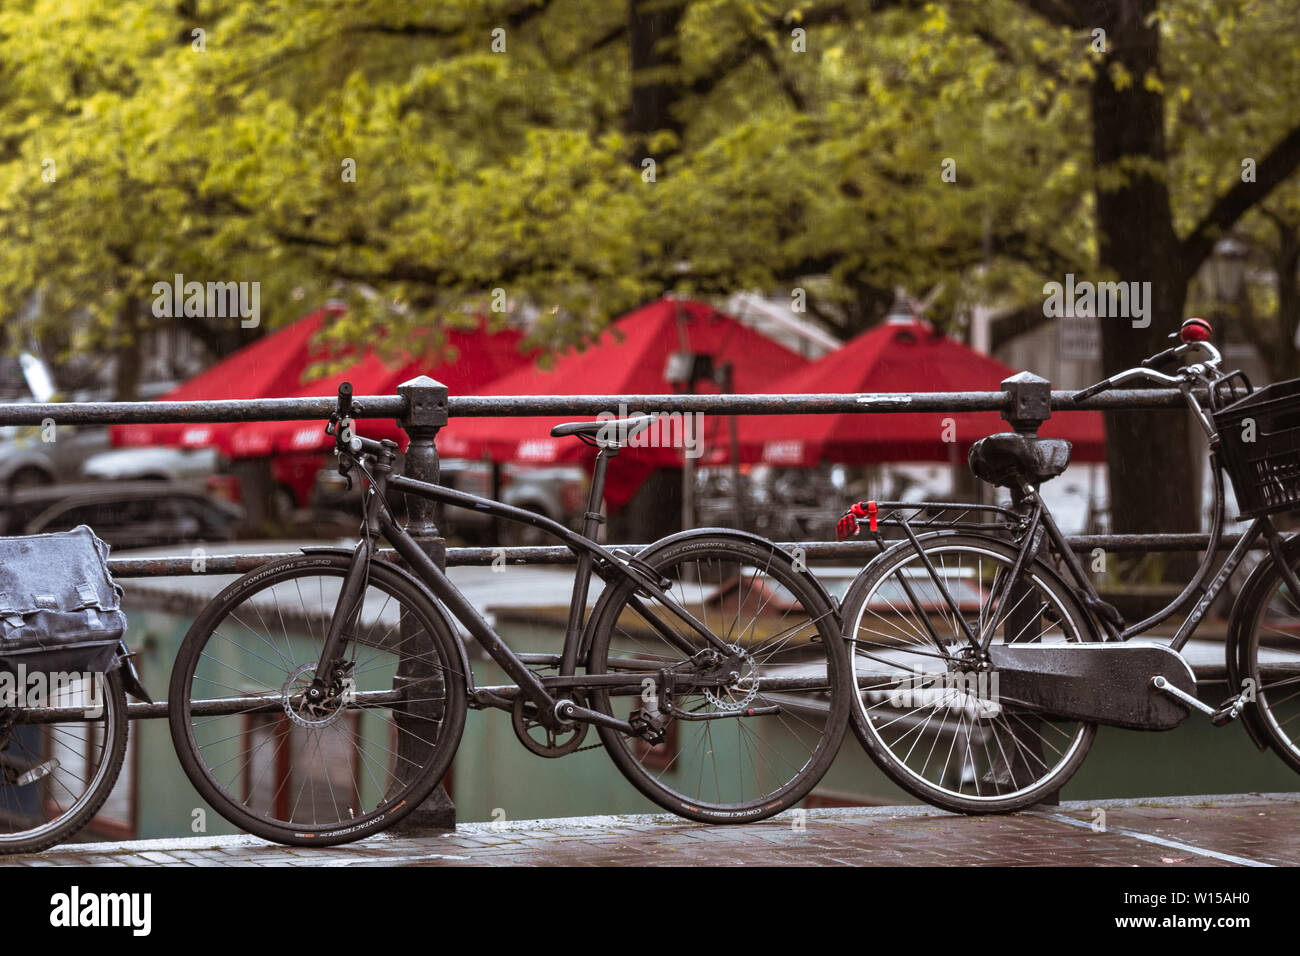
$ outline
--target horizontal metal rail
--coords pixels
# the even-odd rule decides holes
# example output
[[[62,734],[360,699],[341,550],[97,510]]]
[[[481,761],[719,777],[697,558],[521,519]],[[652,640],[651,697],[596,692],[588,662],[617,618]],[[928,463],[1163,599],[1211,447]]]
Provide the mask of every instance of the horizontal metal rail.
[[[1008,392],[966,391],[917,393],[748,394],[663,394],[552,396],[450,396],[446,408],[451,417],[594,415],[618,410],[731,414],[806,414],[1001,411],[1011,408],[1012,398]],[[336,397],[167,402],[163,401],[0,404],[0,425],[41,425],[46,422],[73,425],[218,423],[293,420],[326,420],[337,406]],[[1050,404],[1053,411],[1084,410],[1186,408],[1177,389],[1119,389],[1081,402],[1073,402],[1071,391],[1052,391]],[[402,419],[408,411],[404,396],[356,396],[353,408],[357,419]]]
[[[208,555],[203,558],[204,571],[194,570],[194,559],[187,557],[132,558],[110,558],[108,564],[115,578],[137,578],[235,574],[245,573],[271,561],[296,555],[301,552],[265,552],[233,555]],[[1198,551],[1208,546],[1208,534],[1096,534],[1068,536],[1066,540],[1075,551],[1085,552],[1098,548],[1117,553]],[[508,565],[543,565],[562,566],[576,563],[575,553],[565,546],[531,546],[527,547],[475,547],[449,548],[446,552],[448,566],[490,566],[502,558]],[[878,553],[878,547],[870,540],[853,541],[781,542],[780,546],[790,552],[801,548],[806,558],[816,560],[862,558]],[[643,544],[611,545],[616,550],[636,554],[649,545]],[[1220,550],[1230,549],[1242,535],[1225,534]],[[378,553],[383,559],[396,560],[396,552],[386,548]],[[836,517],[828,511],[828,525]]]

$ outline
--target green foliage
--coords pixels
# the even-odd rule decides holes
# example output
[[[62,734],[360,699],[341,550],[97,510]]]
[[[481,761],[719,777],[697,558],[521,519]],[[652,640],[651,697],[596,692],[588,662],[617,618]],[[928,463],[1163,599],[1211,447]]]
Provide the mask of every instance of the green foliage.
[[[259,281],[268,325],[290,320],[344,283],[358,310],[342,334],[362,340],[380,323],[396,342],[435,315],[487,309],[494,289],[542,311],[536,337],[554,344],[577,340],[618,314],[668,290],[700,294],[808,288],[813,306],[851,333],[877,316],[897,285],[919,292],[943,282],[945,305],[983,289],[1008,300],[1035,301],[1045,279],[1097,267],[1093,189],[1143,171],[1138,164],[1098,170],[1093,162],[1088,84],[1109,59],[1091,50],[1088,28],[1048,23],[1029,2],[681,0],[673,65],[635,80],[665,82],[674,94],[665,134],[639,142],[624,122],[634,92],[627,4],[596,0],[193,2],[18,0],[0,12],[0,130],[1,293],[12,308],[42,290],[41,336],[81,329],[69,348],[111,348],[138,331],[121,316],[151,301],[151,286],[179,272],[196,279]],[[1261,158],[1296,122],[1300,45],[1292,0],[1167,0],[1156,7],[1162,48],[1158,71],[1121,79],[1162,93],[1170,161],[1156,171],[1171,187],[1176,228],[1189,231],[1239,175],[1243,156]],[[505,52],[493,52],[494,30],[504,30]],[[45,160],[54,161],[55,181],[42,179]],[[642,163],[655,156],[653,182]]]

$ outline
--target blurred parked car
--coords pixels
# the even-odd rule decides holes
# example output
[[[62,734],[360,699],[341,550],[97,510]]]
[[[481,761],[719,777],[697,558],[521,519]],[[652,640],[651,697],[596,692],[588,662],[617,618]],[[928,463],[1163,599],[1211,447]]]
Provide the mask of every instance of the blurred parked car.
[[[211,448],[185,449],[159,446],[115,449],[96,454],[85,462],[81,477],[87,479],[120,481],[125,480],[164,481],[202,480],[214,473],[218,464],[218,452]]]
[[[4,535],[65,531],[84,523],[116,549],[143,547],[192,542],[218,542],[230,540],[244,517],[243,509],[228,502],[212,499],[200,490],[168,482],[126,482],[79,484],[17,490],[0,501]]]
[[[38,427],[19,428],[11,426],[0,428],[0,489],[14,489],[45,486],[58,481],[77,480],[81,475],[84,462],[109,446],[108,431],[102,427],[78,427],[63,425],[50,432],[55,441],[43,441],[43,430]]]
[[[587,478],[580,466],[532,467],[506,464],[502,466],[500,501],[532,511],[567,525],[586,508]],[[359,515],[360,484],[356,479],[350,492],[332,463],[318,473],[312,508],[318,515],[336,512]],[[440,463],[440,480],[444,486],[483,497],[492,498],[492,466],[486,462],[447,458]],[[442,532],[478,542],[491,541],[493,519],[485,513],[456,508],[446,508],[439,527]],[[503,546],[549,543],[544,533],[520,524],[502,521]],[[402,508],[405,502],[394,500],[395,507]]]

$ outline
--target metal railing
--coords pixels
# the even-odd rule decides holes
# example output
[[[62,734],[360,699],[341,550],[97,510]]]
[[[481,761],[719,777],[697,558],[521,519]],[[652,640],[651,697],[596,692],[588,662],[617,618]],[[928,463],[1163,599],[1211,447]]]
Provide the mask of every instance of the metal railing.
[[[1053,411],[1186,408],[1180,392],[1174,389],[1117,390],[1077,403],[1067,391],[1052,391],[1046,380],[1024,375],[1005,381],[1001,392],[952,392],[885,394],[660,394],[556,396],[449,396],[445,386],[423,375],[398,387],[396,395],[357,396],[353,401],[356,420],[394,419],[411,440],[405,455],[405,474],[420,480],[436,481],[440,467],[435,438],[450,417],[597,415],[621,408],[663,413],[694,412],[728,415],[869,414],[998,411],[1019,430],[1035,430]],[[0,404],[0,425],[99,425],[221,423],[327,419],[337,406],[335,397],[175,402],[112,402]],[[435,522],[433,502],[412,497],[408,501],[408,531],[439,566],[489,565],[503,557],[508,564],[563,565],[577,560],[568,547],[447,548]],[[284,554],[251,552],[231,555],[206,555],[199,571],[190,557],[115,557],[108,562],[115,577],[136,578],[245,573]],[[1146,535],[1102,534],[1070,537],[1071,546],[1083,551],[1099,547],[1112,551],[1180,551],[1206,547],[1208,535],[1186,534]],[[873,542],[782,542],[785,548],[801,548],[807,559],[865,559],[877,552]],[[167,717],[167,703],[132,703],[128,711],[131,719]],[[827,531],[831,529],[839,503],[828,504]],[[634,553],[646,545],[620,545]]]
[[[451,417],[529,417],[606,414],[617,408],[730,415],[869,414],[997,411],[1018,427],[1036,427],[1054,411],[1186,408],[1178,389],[1117,389],[1078,403],[1069,391],[1051,391],[1047,382],[1029,375],[1005,382],[1001,392],[851,393],[829,394],[657,394],[554,396],[449,396],[445,385],[423,376],[399,386],[396,395],[356,396],[353,403],[356,420],[394,419],[411,439],[405,458],[406,474],[431,481],[439,471],[436,435]],[[326,420],[336,407],[335,397],[169,402],[160,401],[0,404],[0,425],[79,425],[227,423],[293,420]],[[443,566],[488,565],[504,555],[507,563],[561,565],[577,560],[566,547],[446,548],[434,521],[432,502],[413,498],[409,503],[410,531]],[[242,573],[284,555],[280,552],[206,556],[203,571],[195,571],[189,558],[111,558],[110,570],[122,578]],[[1082,551],[1100,547],[1113,551],[1184,551],[1206,547],[1208,534],[1094,534],[1069,537],[1070,546]],[[876,553],[872,542],[782,542],[801,547],[810,559],[865,557]],[[828,509],[828,530],[832,523],[835,505]],[[635,552],[644,545],[619,545]],[[1229,546],[1235,536],[1224,536]]]

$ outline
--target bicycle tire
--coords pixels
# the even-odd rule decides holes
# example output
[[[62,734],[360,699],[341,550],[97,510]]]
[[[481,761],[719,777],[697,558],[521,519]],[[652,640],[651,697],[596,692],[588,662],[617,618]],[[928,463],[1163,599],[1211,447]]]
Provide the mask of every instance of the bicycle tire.
[[[370,689],[355,685],[333,697],[333,704],[312,711],[297,693],[324,637],[302,592],[302,583],[320,579],[319,615],[335,598],[325,595],[325,579],[342,579],[352,561],[351,555],[308,553],[273,561],[234,581],[203,609],[181,644],[169,685],[171,734],[181,766],[203,799],[231,824],[265,839],[298,846],[329,846],[361,839],[392,825],[416,808],[441,781],[453,759],[464,728],[467,706],[466,682],[457,640],[423,588],[383,562],[372,562],[366,589],[343,654],[351,653],[353,677],[380,671],[365,683],[379,685],[375,693],[390,693],[402,657],[388,652],[401,646],[428,669],[417,686],[431,688],[430,697],[404,698],[408,708],[415,703],[442,708],[414,718],[408,712],[404,731],[391,707],[368,706]],[[231,748],[226,737],[204,731],[205,743],[196,738],[194,686],[223,685],[226,671],[263,684],[251,698],[261,702],[231,716],[241,719],[264,713],[261,748],[274,739],[270,755],[251,748],[238,771],[244,796],[237,796],[216,774],[234,758],[218,759]],[[213,638],[235,643],[218,629],[256,633],[260,624],[267,632],[253,651],[242,654],[215,643],[200,675],[197,668]],[[275,589],[292,581],[302,606],[291,634]],[[277,610],[280,634],[254,601],[268,590]],[[393,746],[361,736],[376,721]],[[401,734],[422,745],[413,757],[402,755]],[[314,740],[318,762],[302,769],[302,755]],[[301,794],[311,785],[313,820],[307,822]],[[325,783],[330,801],[323,812],[315,797]],[[262,706],[277,693],[282,714]],[[391,601],[396,601],[397,625],[385,617]],[[274,690],[280,670],[288,668],[284,684]],[[385,597],[380,607],[369,604],[372,593]],[[284,795],[296,786],[297,794],[290,808]],[[429,681],[430,674],[444,681],[441,692]],[[266,774],[280,785],[267,794]],[[220,717],[199,715],[205,728]],[[332,807],[335,819],[322,821],[320,817]],[[234,684],[236,698],[251,695]],[[370,654],[356,667],[363,646]],[[369,614],[374,616],[364,633],[360,631]],[[391,636],[395,625],[399,636],[395,645]],[[212,767],[203,750],[212,750]],[[282,639],[288,657],[278,649]],[[387,652],[380,664],[371,663]]]
[[[703,533],[650,548],[639,557],[673,582],[674,598],[714,631],[713,619],[726,623],[729,581],[719,581],[718,591],[705,592],[704,582],[733,563],[742,570],[735,582],[736,620],[725,635],[746,654],[745,674],[727,689],[679,696],[684,700],[703,699],[708,705],[692,704],[694,715],[776,706],[784,708],[777,713],[751,717],[724,717],[696,722],[673,718],[669,722],[669,742],[651,748],[613,728],[597,726],[598,734],[615,765],[641,793],[660,806],[680,816],[705,823],[742,823],[765,819],[790,807],[811,792],[833,761],[847,729],[849,684],[836,611],[807,571],[795,570],[789,555],[758,537]],[[655,664],[671,645],[662,639],[637,633],[642,616],[628,604],[639,589],[629,580],[612,585],[593,614],[587,674],[600,675],[630,669],[630,659],[610,654],[648,654]],[[776,667],[807,667],[808,689],[763,693],[764,675]],[[757,604],[769,581],[783,587],[794,599],[779,619],[759,618],[772,603]],[[693,774],[693,757],[682,758],[684,741],[678,740],[672,757],[672,736],[697,739],[703,746],[696,794],[683,793]],[[627,715],[607,688],[591,688],[592,708],[625,719]],[[728,733],[725,722],[736,726],[737,749],[722,748],[714,737]],[[748,640],[736,635],[735,624],[752,609]],[[678,572],[683,565],[695,565],[694,579],[682,587]],[[737,786],[732,790],[730,764],[719,774],[718,761],[734,761]],[[705,781],[706,756],[713,760],[713,783]],[[687,587],[699,586],[699,601],[688,603]],[[744,790],[749,774],[753,774],[755,793],[746,797]],[[779,770],[768,757],[781,757],[790,770]],[[719,598],[717,614],[708,612],[712,599]],[[762,731],[744,736],[751,721]],[[762,569],[764,589],[753,590]],[[764,773],[778,785],[765,789]],[[746,585],[744,568],[755,569]],[[685,625],[669,617],[680,634]],[[652,760],[660,747],[669,748]]]
[[[104,675],[104,742],[99,749],[100,757],[87,791],[76,799],[66,813],[39,826],[7,833],[0,829],[0,855],[38,852],[67,841],[85,827],[100,810],[114,788],[126,756],[129,731],[126,697],[120,672],[113,670]],[[64,769],[57,760],[50,757],[50,748],[56,744],[66,746],[68,736],[78,743],[88,743],[81,737],[80,728],[88,726],[85,722],[76,722],[69,728],[58,732],[66,736],[57,740],[52,736],[62,724],[37,725],[18,722],[15,726],[48,727],[51,736],[43,736],[39,749],[47,764],[54,764],[41,778],[23,786],[7,785],[0,778],[0,816],[17,818],[16,810],[36,797],[41,808],[52,803],[47,792],[54,782],[70,793],[72,789],[59,778]],[[25,752],[35,757],[30,745],[21,745],[15,737],[0,747],[0,752],[12,759],[21,758]],[[18,793],[40,783],[40,791],[25,795]]]
[[[1078,721],[1061,759],[1048,769],[1041,734],[1034,752],[1022,741],[1043,721],[1031,712],[1003,708],[969,693],[969,678],[955,685],[932,675],[949,672],[948,651],[932,649],[934,620],[927,627],[917,613],[915,625],[895,633],[863,626],[869,612],[888,628],[890,613],[902,617],[884,584],[908,576],[919,601],[925,588],[934,588],[934,611],[923,605],[925,616],[944,615],[939,624],[951,624],[951,634],[937,631],[940,641],[951,636],[953,647],[966,642],[955,616],[941,600],[926,570],[902,575],[905,560],[918,554],[909,540],[883,551],[867,565],[850,586],[843,601],[844,636],[853,660],[858,689],[851,702],[851,726],[860,743],[886,776],[916,798],[940,808],[964,814],[1007,813],[1035,804],[1064,785],[1081,765],[1096,735],[1096,724]],[[918,538],[935,569],[944,575],[952,571],[943,555],[964,549],[1010,566],[1019,549],[1001,538],[971,533],[935,532]],[[1056,603],[1056,613],[1072,623],[1067,629],[1082,641],[1096,641],[1093,625],[1066,583],[1038,558],[1025,568],[1036,588],[1049,593]],[[925,775],[945,733],[953,738],[934,782]],[[966,747],[954,772],[950,762],[957,743],[965,733]],[[973,743],[982,720],[983,769]],[[983,579],[975,582],[981,597],[978,621],[984,621]],[[1018,784],[1040,771],[1032,765],[1035,759],[1048,771],[1022,786]],[[895,591],[914,609],[900,582]],[[891,745],[885,731],[899,723]],[[957,788],[940,784],[956,774]],[[863,631],[875,631],[876,641],[864,640]],[[975,795],[960,791],[969,779]],[[945,711],[958,714],[955,727]],[[880,675],[880,666],[896,668]],[[980,782],[993,793],[980,793]],[[968,612],[955,597],[962,616]],[[933,737],[927,750],[921,742]],[[1004,784],[1015,788],[1001,793]]]
[[[1252,574],[1243,588],[1238,609],[1234,607],[1228,652],[1230,676],[1253,680],[1254,699],[1248,702],[1245,716],[1257,733],[1262,733],[1268,746],[1293,770],[1300,774],[1300,704],[1300,607],[1295,596],[1287,595],[1282,577],[1271,554]],[[1293,543],[1289,542],[1285,552],[1293,568],[1300,567],[1300,558]]]

